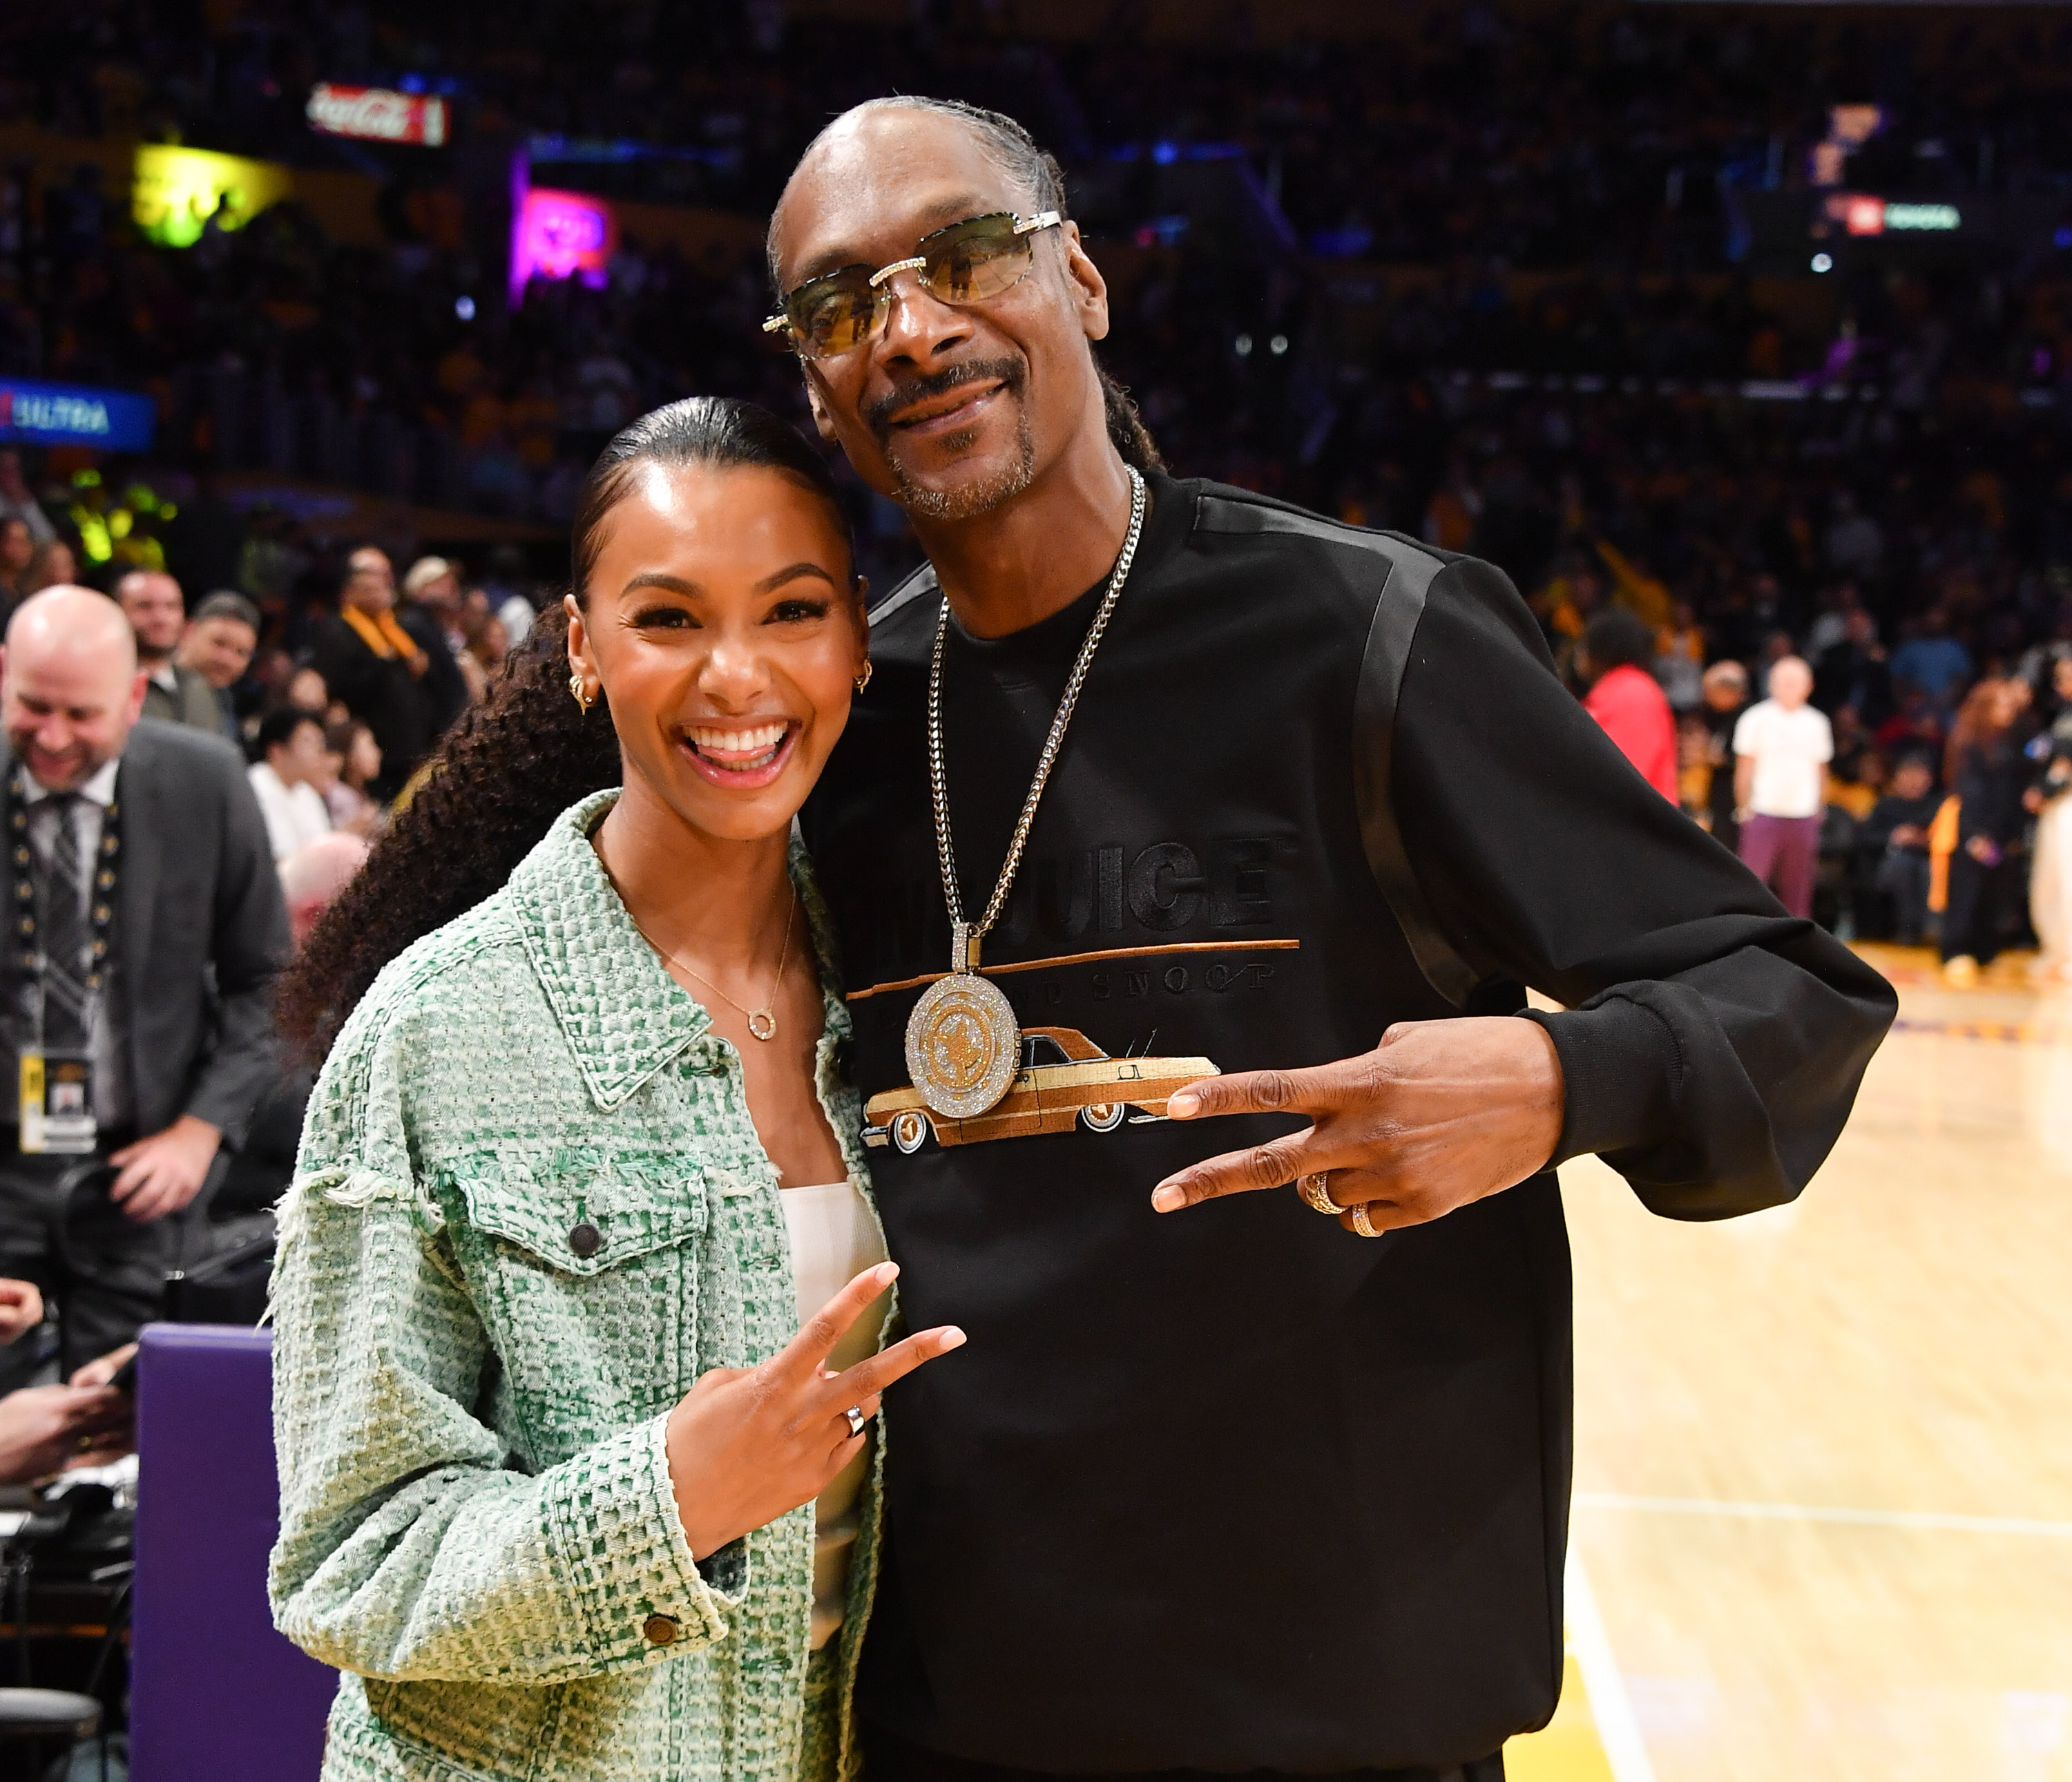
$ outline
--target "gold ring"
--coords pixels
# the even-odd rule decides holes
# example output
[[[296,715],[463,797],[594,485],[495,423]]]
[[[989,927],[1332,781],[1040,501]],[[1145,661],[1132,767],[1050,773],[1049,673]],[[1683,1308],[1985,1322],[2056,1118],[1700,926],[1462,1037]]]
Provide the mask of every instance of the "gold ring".
[[[1363,1204],[1351,1209],[1351,1228],[1363,1238],[1379,1238],[1385,1233],[1374,1226],[1369,1218],[1368,1204]]]
[[[1302,1175],[1297,1181],[1298,1192],[1307,1204],[1318,1212],[1331,1216],[1339,1216],[1350,1210],[1337,1204],[1330,1194],[1328,1184],[1330,1171]]]

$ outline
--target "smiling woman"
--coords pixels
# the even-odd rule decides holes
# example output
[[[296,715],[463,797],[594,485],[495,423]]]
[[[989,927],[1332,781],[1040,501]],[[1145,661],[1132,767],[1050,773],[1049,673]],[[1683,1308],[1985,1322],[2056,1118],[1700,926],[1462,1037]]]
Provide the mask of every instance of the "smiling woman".
[[[356,998],[320,1077],[282,1226],[274,1353],[283,1529],[273,1567],[275,1617],[289,1636],[347,1673],[331,1724],[326,1777],[393,1777],[433,1755],[454,1776],[502,1776],[514,1751],[541,1777],[658,1772],[676,1763],[734,1777],[832,1774],[853,1662],[839,1636],[871,1578],[870,1423],[886,1385],[964,1340],[939,1327],[877,1352],[893,1274],[866,1192],[857,1098],[832,1065],[849,1019],[824,958],[818,899],[790,831],[869,671],[861,586],[825,466],[798,434],[749,404],[697,398],[651,414],[614,439],[587,480],[573,537],[575,584],[557,619],[566,655],[529,645],[327,920],[289,991],[291,1024],[306,1044]],[[453,885],[508,881],[456,912]],[[790,1291],[772,1294],[767,1272],[789,1254]]]

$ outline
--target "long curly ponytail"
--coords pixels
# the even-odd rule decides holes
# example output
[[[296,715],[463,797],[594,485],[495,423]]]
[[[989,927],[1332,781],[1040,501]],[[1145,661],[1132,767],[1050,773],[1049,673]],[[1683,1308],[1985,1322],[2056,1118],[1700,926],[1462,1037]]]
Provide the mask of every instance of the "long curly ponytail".
[[[397,812],[362,868],[320,920],[277,990],[276,1025],[294,1056],[309,1062],[319,1059],[382,968],[418,939],[456,918],[498,890],[564,809],[593,792],[622,783],[622,756],[606,701],[601,698],[586,714],[569,694],[566,611],[557,603],[541,615],[483,702],[466,712],[436,751],[410,802]],[[759,405],[730,398],[695,397],[668,405],[637,420],[610,441],[586,479],[572,527],[573,587],[582,606],[609,516],[643,462],[770,468],[796,476],[830,503],[846,537],[849,525],[824,460],[791,425]]]

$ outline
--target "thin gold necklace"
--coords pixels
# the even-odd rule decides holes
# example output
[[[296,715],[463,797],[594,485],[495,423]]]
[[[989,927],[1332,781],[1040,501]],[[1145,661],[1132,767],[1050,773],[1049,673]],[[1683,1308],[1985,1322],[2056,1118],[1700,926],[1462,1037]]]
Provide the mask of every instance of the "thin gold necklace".
[[[787,924],[776,975],[768,1005],[759,1010],[751,1010],[730,996],[714,982],[680,957],[656,948],[666,963],[677,967],[699,982],[746,1018],[750,1035],[764,1043],[775,1039],[779,1025],[775,1007],[779,998],[797,912],[797,894],[793,886],[787,912]],[[656,945],[643,928],[643,936]]]

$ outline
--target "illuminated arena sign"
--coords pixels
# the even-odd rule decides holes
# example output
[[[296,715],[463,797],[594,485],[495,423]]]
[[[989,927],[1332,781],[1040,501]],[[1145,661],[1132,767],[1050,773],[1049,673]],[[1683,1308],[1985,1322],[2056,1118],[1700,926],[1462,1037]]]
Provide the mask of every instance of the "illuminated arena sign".
[[[526,188],[514,220],[512,275],[514,292],[521,294],[527,281],[536,276],[558,281],[574,277],[592,289],[602,288],[606,282],[607,265],[618,245],[618,226],[607,201],[593,195],[549,188]]]
[[[0,379],[0,439],[44,444],[84,445],[103,450],[130,451],[147,450],[153,441],[155,409],[150,398],[109,389]]]
[[[312,88],[305,113],[313,130],[339,136],[398,143],[438,146],[448,140],[449,121],[446,100],[438,97],[412,94],[391,89],[321,83]]]
[[[183,147],[145,144],[136,151],[132,200],[132,217],[146,238],[161,245],[183,249],[199,241],[211,220],[227,231],[243,227],[261,212],[291,195],[294,178],[290,169],[281,165]]]
[[[1839,218],[1851,237],[1877,237],[1889,233],[1952,233],[1962,228],[1962,216],[1957,207],[1948,204],[1899,202],[1860,194],[1847,194],[1827,200],[1829,216]]]

